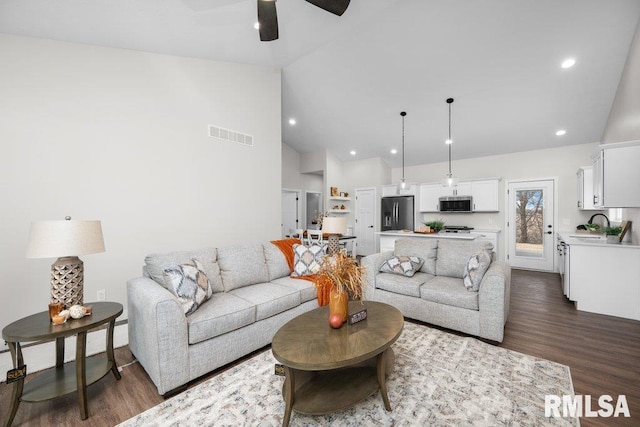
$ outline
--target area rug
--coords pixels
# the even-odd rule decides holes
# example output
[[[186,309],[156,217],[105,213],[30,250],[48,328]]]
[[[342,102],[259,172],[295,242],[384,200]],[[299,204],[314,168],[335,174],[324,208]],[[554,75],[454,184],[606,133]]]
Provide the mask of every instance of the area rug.
[[[579,425],[579,420],[568,418],[546,418],[544,414],[545,395],[574,395],[569,368],[564,365],[497,347],[472,338],[458,336],[421,325],[406,322],[402,334],[393,346],[396,357],[395,368],[387,382],[392,411],[386,412],[379,392],[345,410],[323,416],[309,416],[293,412],[290,426],[359,426],[363,425],[398,426],[456,426],[465,425],[488,426],[506,425],[513,426]],[[281,393],[284,378],[274,375],[275,359],[268,350],[120,424],[124,427],[145,426],[281,426],[285,407]]]

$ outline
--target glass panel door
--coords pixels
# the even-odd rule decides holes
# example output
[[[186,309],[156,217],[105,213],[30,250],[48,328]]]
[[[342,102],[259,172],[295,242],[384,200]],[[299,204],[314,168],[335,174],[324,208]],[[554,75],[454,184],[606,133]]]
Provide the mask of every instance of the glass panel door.
[[[508,187],[508,216],[507,223],[508,253],[507,257],[511,267],[547,271],[554,271],[554,202],[554,190],[555,184],[553,180],[532,180],[528,181],[509,182]]]

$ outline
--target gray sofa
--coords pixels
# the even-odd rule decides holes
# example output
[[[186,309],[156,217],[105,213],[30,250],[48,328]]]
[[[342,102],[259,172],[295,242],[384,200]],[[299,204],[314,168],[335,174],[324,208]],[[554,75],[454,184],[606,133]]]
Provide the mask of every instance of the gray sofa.
[[[275,245],[267,242],[233,247],[216,248],[151,255],[146,258],[142,276],[127,281],[129,347],[156,386],[160,395],[172,394],[190,381],[271,343],[273,336],[282,325],[296,316],[317,307],[317,293],[313,282],[289,277],[290,270],[285,257]],[[177,297],[164,286],[163,270],[192,260],[198,260],[210,282],[213,292],[212,297],[200,305],[195,312],[186,315]]]
[[[384,302],[396,307],[407,317],[502,343],[504,332],[504,327],[509,311],[511,270],[506,264],[493,260],[483,277],[478,292],[470,291],[463,285],[463,274],[470,257],[482,249],[492,250],[492,243],[468,240],[425,238],[396,239],[394,250],[371,255],[362,259],[362,265],[366,267],[367,285],[365,295],[365,299]],[[382,264],[394,255],[399,256],[417,256],[426,260],[420,270],[412,277],[380,271]]]

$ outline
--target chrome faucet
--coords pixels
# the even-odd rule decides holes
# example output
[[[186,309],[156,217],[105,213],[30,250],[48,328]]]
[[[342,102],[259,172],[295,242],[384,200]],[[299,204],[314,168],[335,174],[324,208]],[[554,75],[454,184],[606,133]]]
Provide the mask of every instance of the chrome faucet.
[[[590,219],[588,220],[588,224],[592,224],[593,219],[597,216],[602,216],[606,219],[607,223],[607,227],[610,227],[610,222],[608,218],[605,214],[599,213],[595,213],[597,214],[592,215]]]

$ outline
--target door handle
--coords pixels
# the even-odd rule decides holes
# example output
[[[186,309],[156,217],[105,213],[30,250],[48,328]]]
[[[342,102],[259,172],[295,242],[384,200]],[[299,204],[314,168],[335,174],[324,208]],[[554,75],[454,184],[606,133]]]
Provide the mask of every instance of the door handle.
[[[373,227],[375,226],[372,225],[368,226],[368,228],[375,228]]]
[[[548,234],[552,234],[554,232],[550,231],[545,232]]]

